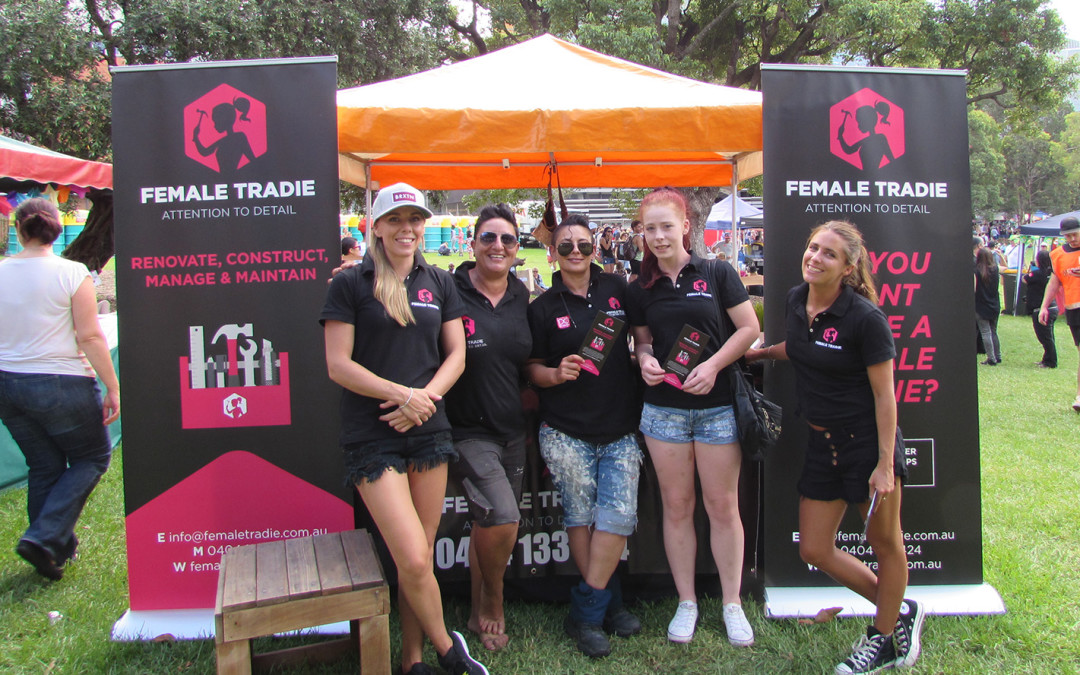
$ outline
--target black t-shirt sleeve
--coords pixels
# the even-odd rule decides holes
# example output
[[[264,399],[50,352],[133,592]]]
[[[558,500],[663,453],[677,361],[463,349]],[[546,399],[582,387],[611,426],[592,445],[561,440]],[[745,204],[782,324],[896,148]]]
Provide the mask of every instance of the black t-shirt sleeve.
[[[334,277],[327,291],[325,302],[319,317],[320,324],[325,325],[325,321],[330,320],[339,321],[354,325],[356,321],[356,311],[355,300],[357,296],[355,285],[358,280],[355,274],[347,270]]]
[[[882,312],[875,307],[864,316],[860,333],[862,340],[860,351],[863,363],[868,367],[895,358],[895,347],[891,329],[886,318]]]

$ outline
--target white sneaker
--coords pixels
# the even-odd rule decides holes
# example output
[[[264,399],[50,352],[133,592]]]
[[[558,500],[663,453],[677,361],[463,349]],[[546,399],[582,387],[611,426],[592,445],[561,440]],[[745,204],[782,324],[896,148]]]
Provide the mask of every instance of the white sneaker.
[[[673,642],[680,643],[689,643],[692,639],[695,632],[698,615],[698,604],[693,602],[685,601],[679,603],[675,616],[670,622],[668,628],[668,639]]]
[[[745,616],[741,604],[729,603],[723,606],[724,616],[724,621],[729,642],[734,646],[747,647],[754,645],[754,635],[753,630]]]

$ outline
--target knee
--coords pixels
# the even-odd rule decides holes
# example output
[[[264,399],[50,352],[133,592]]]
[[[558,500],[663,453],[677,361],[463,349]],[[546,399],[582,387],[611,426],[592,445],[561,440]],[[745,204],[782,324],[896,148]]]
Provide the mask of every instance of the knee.
[[[835,550],[831,542],[826,542],[822,543],[800,540],[799,549],[800,557],[803,562],[820,568],[825,566],[826,562]]]
[[[704,500],[704,505],[711,521],[722,523],[732,523],[739,521],[740,517],[737,492],[733,491],[731,492],[709,497]]]
[[[689,520],[693,517],[696,504],[696,495],[692,493],[689,495],[663,495],[663,518],[668,521],[679,522]]]
[[[433,551],[431,547],[423,546],[400,552],[394,560],[400,579],[415,580],[433,572]]]

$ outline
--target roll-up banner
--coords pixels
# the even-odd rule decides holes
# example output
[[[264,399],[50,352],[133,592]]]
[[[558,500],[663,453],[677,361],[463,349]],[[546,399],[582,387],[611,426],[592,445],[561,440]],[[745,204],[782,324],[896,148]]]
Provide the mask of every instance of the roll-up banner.
[[[932,613],[985,613],[1005,611],[998,593],[983,581],[976,357],[971,347],[974,321],[970,187],[965,76],[964,72],[842,67],[763,66],[766,246],[765,303],[766,340],[770,344],[783,340],[786,291],[801,282],[801,256],[812,227],[832,219],[849,219],[863,232],[880,293],[879,303],[892,328],[896,346],[894,374],[899,423],[905,439],[909,477],[903,492],[902,521],[910,575],[909,597],[924,600]],[[794,380],[789,364],[767,367],[766,391],[785,405],[784,435],[765,466],[764,561],[767,612],[773,616],[815,615],[823,607],[843,606],[848,613],[872,614],[873,606],[800,560],[798,549],[798,498],[796,487],[807,436],[806,421],[795,415]],[[852,507],[839,530],[837,545],[875,567],[870,545],[859,542],[863,524]]]
[[[124,442],[124,473],[130,609],[113,629],[114,639],[140,639],[168,632],[178,637],[210,634],[221,553],[234,546],[352,528],[353,512],[337,442],[339,389],[327,378],[321,329],[316,319],[339,248],[336,122],[336,57],[124,67],[113,69],[113,127],[116,251]]]

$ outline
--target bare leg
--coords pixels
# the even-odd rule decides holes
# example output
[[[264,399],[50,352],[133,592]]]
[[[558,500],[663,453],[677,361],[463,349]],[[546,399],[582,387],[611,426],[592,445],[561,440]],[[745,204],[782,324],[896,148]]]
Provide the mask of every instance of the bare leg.
[[[516,543],[517,522],[489,527],[473,526],[470,550],[471,579],[473,583],[472,594],[472,607],[469,622],[469,628],[480,635],[485,648],[493,651],[504,648],[509,640],[505,633],[505,620],[503,604],[504,579],[507,563]]]
[[[695,442],[695,455],[698,475],[702,488],[704,504],[710,523],[710,538],[711,548],[722,586],[723,603],[741,604],[740,596],[744,545],[744,535],[738,501],[738,483],[742,460],[741,450],[739,444],[713,445]]]
[[[877,599],[877,576],[857,558],[837,548],[835,544],[835,538],[841,520],[848,506],[843,500],[823,501],[802,497],[800,501],[799,517],[800,531],[800,555],[804,561],[817,567],[841,584],[873,602]]]
[[[445,494],[446,464],[423,472],[411,471],[406,475],[389,470],[374,482],[362,481],[357,488],[389,549],[398,571],[401,622],[403,639],[402,662],[405,671],[421,659],[423,636],[427,636],[439,654],[444,654],[453,646],[444,624],[440,589],[433,573],[433,544]]]
[[[872,518],[867,538],[873,549],[878,562],[876,595],[873,599],[876,606],[875,627],[883,634],[892,634],[907,587],[908,577],[907,559],[900,522],[900,513],[902,500],[900,480],[896,478],[896,489],[880,502]],[[868,504],[860,506],[861,513],[865,514]]]
[[[693,520],[696,498],[694,483],[695,467],[693,444],[677,444],[646,437],[646,444],[657,473],[663,506],[663,538],[667,558],[680,601],[697,602],[695,584],[696,535]]]

